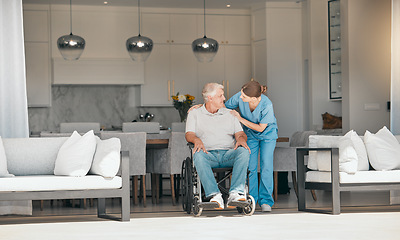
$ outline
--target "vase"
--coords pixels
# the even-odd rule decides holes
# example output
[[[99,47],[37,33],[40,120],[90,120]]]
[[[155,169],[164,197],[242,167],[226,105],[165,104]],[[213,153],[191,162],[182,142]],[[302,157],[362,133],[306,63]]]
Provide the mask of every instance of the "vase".
[[[187,117],[187,110],[183,109],[179,109],[178,111],[180,116],[180,120],[181,122],[185,122]]]

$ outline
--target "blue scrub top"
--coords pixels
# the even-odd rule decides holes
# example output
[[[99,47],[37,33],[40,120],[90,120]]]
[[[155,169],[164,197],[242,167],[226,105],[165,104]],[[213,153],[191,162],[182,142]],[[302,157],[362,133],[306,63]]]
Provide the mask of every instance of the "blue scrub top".
[[[266,95],[261,94],[261,101],[253,112],[250,111],[249,103],[245,102],[240,98],[242,92],[238,92],[228,100],[225,103],[226,108],[231,109],[235,109],[239,106],[240,113],[243,118],[251,122],[258,124],[268,124],[262,133],[249,128],[244,125],[243,126],[244,131],[249,139],[266,140],[275,140],[279,137],[277,133],[278,129],[275,116],[274,117],[273,105],[270,99]]]

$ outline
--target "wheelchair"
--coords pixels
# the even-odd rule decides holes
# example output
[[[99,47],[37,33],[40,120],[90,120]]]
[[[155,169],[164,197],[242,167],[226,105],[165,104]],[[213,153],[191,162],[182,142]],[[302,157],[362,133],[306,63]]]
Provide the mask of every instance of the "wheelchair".
[[[191,157],[187,157],[183,162],[181,171],[182,203],[183,210],[189,214],[193,213],[194,216],[199,217],[202,213],[203,209],[215,209],[219,205],[214,202],[205,201],[205,195],[202,189],[200,179],[197,173],[193,163],[193,158],[192,149],[194,145],[192,143],[188,143],[189,149],[190,147]],[[256,207],[256,204],[253,197],[248,193],[248,187],[246,184],[246,201],[240,202],[234,202],[230,203],[230,206],[234,206],[239,213],[249,216],[253,215]],[[232,174],[232,168],[213,168],[213,172],[223,176],[217,180],[217,184],[223,196],[225,203],[229,193],[229,189],[225,187],[227,181]],[[248,183],[248,177],[247,180]]]

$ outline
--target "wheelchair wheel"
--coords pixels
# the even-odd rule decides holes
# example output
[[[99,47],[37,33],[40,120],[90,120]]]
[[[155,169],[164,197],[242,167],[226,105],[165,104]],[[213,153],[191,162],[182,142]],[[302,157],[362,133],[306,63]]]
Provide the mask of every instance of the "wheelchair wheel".
[[[195,217],[199,217],[202,213],[203,208],[199,207],[199,197],[197,196],[195,196],[193,202],[193,214]]]
[[[193,187],[192,174],[193,176],[192,169],[191,158],[185,158],[187,159],[183,161],[182,166],[181,176],[182,196],[182,204],[183,210],[190,214],[192,210],[193,202]]]
[[[242,210],[244,214],[245,215],[249,216],[253,215],[254,211],[255,213],[256,204],[254,198],[248,194],[247,199],[249,202],[249,206],[246,207],[242,209]]]

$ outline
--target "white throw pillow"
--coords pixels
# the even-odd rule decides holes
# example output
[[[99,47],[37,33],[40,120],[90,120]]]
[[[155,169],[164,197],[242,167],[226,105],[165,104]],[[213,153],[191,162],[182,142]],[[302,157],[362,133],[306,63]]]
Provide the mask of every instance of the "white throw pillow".
[[[70,138],[66,140],[59,150],[55,164],[54,175],[76,176],[77,177],[84,176],[88,173],[91,166],[95,150],[96,150],[96,140],[94,134],[92,130],[81,136],[75,130]]]
[[[350,174],[354,174],[357,172],[358,160],[358,156],[351,138],[351,132],[348,133],[350,134],[347,134],[341,138],[340,137],[339,144],[339,171],[341,172],[345,172]]]
[[[119,169],[120,165],[120,156],[121,144],[120,139],[116,138],[111,138],[106,140],[102,140],[96,136],[97,145],[96,150],[91,168],[89,172],[91,174],[95,174],[100,175],[104,177],[111,177],[109,178],[115,177]]]
[[[367,150],[370,163],[372,167],[376,170],[381,171],[397,169],[400,169],[400,144],[390,131],[385,127],[384,127],[375,134],[373,134],[368,131],[365,132],[364,139],[365,145]]]
[[[10,177],[15,175],[9,174],[9,173],[7,169],[7,161],[5,151],[3,144],[3,142],[1,136],[0,137],[0,177]]]
[[[351,130],[349,135],[350,135],[353,145],[358,157],[358,163],[357,170],[360,171],[368,171],[369,169],[369,162],[366,148],[364,143],[360,136],[355,132],[356,131]],[[345,137],[347,135],[346,133]]]

